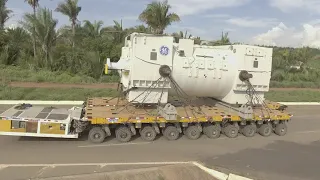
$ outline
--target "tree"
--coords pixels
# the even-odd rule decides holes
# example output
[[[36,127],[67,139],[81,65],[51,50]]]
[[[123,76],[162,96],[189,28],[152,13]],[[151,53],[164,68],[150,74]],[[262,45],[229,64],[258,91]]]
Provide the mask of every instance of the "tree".
[[[71,22],[71,24],[73,32],[73,40],[72,47],[76,46],[75,45],[74,40],[76,32],[76,25],[78,20],[78,16],[81,10],[81,7],[78,6],[78,0],[65,0],[65,2],[59,3],[59,4],[55,11],[58,12],[62,13],[64,15],[68,16]]]
[[[36,8],[39,7],[39,0],[25,0],[25,2],[27,2],[33,9],[33,13],[35,17],[36,15]],[[36,59],[36,49],[37,51],[36,46],[36,41],[34,35],[33,37],[33,45],[34,55],[34,59]]]
[[[167,0],[166,0],[162,2],[157,2],[155,1],[147,5],[147,7],[139,16],[139,20],[146,23],[152,30],[154,34],[163,34],[167,26],[171,25],[172,22],[175,22],[180,21],[180,17],[177,14],[173,13],[169,13],[169,9],[172,7],[169,5]]]
[[[229,35],[227,31],[227,33],[222,32],[220,40],[212,41],[209,43],[209,45],[214,46],[226,45],[230,45],[231,44],[230,40],[228,36]]]
[[[112,34],[113,42],[113,43],[118,44],[119,44],[123,43],[124,39],[124,38],[127,34],[124,30],[122,25],[122,21],[118,22],[119,21],[114,20],[114,25],[112,26],[107,27],[103,28],[102,29],[101,31],[105,34]]]
[[[28,33],[23,29],[19,27],[15,28],[8,28],[5,33],[2,34],[2,35],[5,45],[1,46],[0,59],[4,65],[11,65],[16,64],[18,60],[22,53],[28,50],[29,44],[29,40],[31,40]]]
[[[52,47],[57,38],[57,34],[55,30],[58,20],[52,18],[52,11],[46,8],[41,8],[37,11],[36,15],[28,13],[24,15],[23,20],[21,23],[24,28],[31,34],[35,37],[36,37],[36,41],[40,44],[42,48],[42,52],[44,55],[45,63],[43,64],[47,67],[50,67],[52,63],[51,58],[51,53]]]
[[[10,16],[10,15],[13,11],[7,8],[6,4],[8,0],[0,0],[0,29],[3,30],[6,22],[9,20]]]
[[[39,0],[25,0],[25,2],[27,2],[33,9],[34,16],[36,13],[36,8],[39,7]]]
[[[103,21],[94,21],[93,23],[87,20],[86,21],[85,19],[83,28],[87,36],[89,36],[93,38],[99,38],[101,35],[101,29],[103,25]]]

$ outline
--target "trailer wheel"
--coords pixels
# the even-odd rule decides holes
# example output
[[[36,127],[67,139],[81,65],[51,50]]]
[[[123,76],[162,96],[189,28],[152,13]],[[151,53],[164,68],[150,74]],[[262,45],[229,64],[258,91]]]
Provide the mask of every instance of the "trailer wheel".
[[[142,128],[140,132],[140,135],[143,140],[148,141],[153,141],[156,137],[157,134],[154,128],[150,126],[146,126]]]
[[[208,138],[213,139],[219,138],[221,134],[221,128],[217,126],[219,125],[208,125],[204,127],[203,128],[203,132]]]
[[[179,137],[179,132],[176,127],[172,126],[169,126],[165,128],[163,132],[163,134],[167,139],[171,141],[173,140],[177,140]]]
[[[237,137],[239,132],[239,128],[238,128],[235,126],[230,124],[226,126],[223,131],[226,136],[230,138],[235,138]]]
[[[282,123],[280,123],[276,125],[275,130],[275,134],[279,135],[280,136],[284,136],[287,132],[287,128],[286,124]]]
[[[267,137],[271,135],[272,133],[272,127],[270,123],[266,123],[268,124],[262,124],[259,129],[259,134],[265,137]]]
[[[184,133],[187,137],[188,139],[195,140],[199,138],[200,138],[201,134],[201,133],[200,129],[196,126],[191,126],[187,127],[185,131],[184,132]]]
[[[95,127],[93,128],[89,131],[88,139],[90,139],[88,140],[94,143],[102,143],[106,137],[106,132],[100,127]]]
[[[256,132],[256,128],[255,124],[249,124],[251,125],[247,125],[242,128],[242,130],[241,130],[243,135],[247,137],[252,137],[254,136]]]
[[[123,142],[129,142],[131,140],[132,134],[132,133],[128,127],[124,126],[121,126],[119,127],[115,130],[116,138],[118,141]]]

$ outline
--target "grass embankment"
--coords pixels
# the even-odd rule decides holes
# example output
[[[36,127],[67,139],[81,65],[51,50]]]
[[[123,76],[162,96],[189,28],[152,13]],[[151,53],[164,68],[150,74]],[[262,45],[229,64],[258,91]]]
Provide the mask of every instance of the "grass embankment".
[[[113,75],[105,75],[98,79],[85,75],[81,74],[73,74],[65,72],[53,72],[46,70],[32,71],[34,70],[23,69],[19,67],[14,67],[4,66],[0,65],[1,72],[0,73],[0,81],[7,82],[43,82],[60,83],[81,84],[85,83],[89,84],[94,83],[103,83],[118,82],[119,80],[119,76]]]
[[[95,89],[73,88],[68,88],[70,89],[62,88],[29,88],[13,87],[3,86],[0,90],[0,100],[71,100],[80,101],[85,100],[89,97],[112,97],[117,95],[117,93],[116,89]]]
[[[111,75],[105,75],[98,79],[86,75],[80,74],[72,74],[65,72],[53,72],[46,70],[42,70],[36,71],[20,68],[22,67],[6,66],[0,65],[0,82],[4,83],[13,82],[39,82],[44,83],[75,84],[82,84],[105,83],[113,83],[119,81],[119,77],[113,71],[114,75],[110,74]],[[292,81],[270,81],[270,88],[320,88],[320,80],[313,82],[304,81],[294,77]]]
[[[113,97],[117,95],[116,89],[100,89],[78,88],[28,88],[14,87],[2,86],[0,90],[0,100],[76,100],[78,101],[85,100],[89,97]],[[279,102],[320,102],[320,91],[310,90],[283,90],[275,91],[273,90],[265,94],[268,100]]]
[[[266,92],[265,98],[272,101],[279,102],[320,102],[320,90],[306,90],[303,89],[299,90],[278,90],[276,91],[272,90],[267,93]]]

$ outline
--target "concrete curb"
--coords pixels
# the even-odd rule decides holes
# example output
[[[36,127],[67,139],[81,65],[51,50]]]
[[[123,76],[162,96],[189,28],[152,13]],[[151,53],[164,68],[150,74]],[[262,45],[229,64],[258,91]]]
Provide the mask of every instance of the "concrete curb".
[[[192,164],[196,166],[202,170],[209,174],[213,177],[219,180],[228,180],[228,175],[212,169],[210,169],[204,166],[197,162],[192,162]]]
[[[197,162],[192,162],[192,164],[196,166],[212,176],[213,177],[219,180],[254,180],[252,179],[241,176],[230,173],[229,175],[212,169],[206,167]]]
[[[50,101],[32,100],[0,100],[0,105],[12,105],[26,103],[26,104],[43,105],[81,105],[85,102],[83,101]],[[294,105],[300,106],[307,105],[305,106],[312,105],[320,105],[320,102],[278,102],[278,103],[290,106],[296,106]]]
[[[247,177],[240,176],[230,173],[227,180],[252,180],[254,179],[245,178]]]

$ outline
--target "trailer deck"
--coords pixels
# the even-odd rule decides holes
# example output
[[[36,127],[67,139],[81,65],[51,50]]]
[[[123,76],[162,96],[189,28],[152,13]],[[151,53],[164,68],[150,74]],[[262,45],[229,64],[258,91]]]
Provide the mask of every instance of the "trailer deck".
[[[69,138],[78,138],[78,133],[70,133],[72,119],[74,114],[73,111],[80,110],[76,108],[71,109],[48,107],[44,107],[34,106],[26,104],[16,105],[10,108],[4,112],[0,114],[0,135],[22,136],[41,137],[46,137]]]
[[[170,140],[175,140],[180,132],[187,133],[193,131],[196,135],[186,135],[195,140],[201,132],[205,133],[208,137],[213,138],[219,137],[220,133],[227,133],[226,135],[232,138],[236,137],[238,133],[245,133],[245,136],[253,136],[256,131],[265,136],[269,136],[273,128],[277,134],[282,135],[286,133],[286,124],[292,116],[284,111],[271,108],[273,107],[281,107],[277,104],[267,105],[267,108],[253,108],[249,116],[242,117],[243,112],[237,111],[237,109],[222,105],[211,100],[205,99],[198,106],[196,101],[191,104],[183,106],[178,100],[173,99],[166,110],[163,106],[149,105],[141,106],[138,104],[132,104],[125,100],[106,97],[104,98],[90,98],[84,103],[83,107],[73,107],[70,109],[62,108],[34,106],[27,104],[15,105],[4,112],[0,114],[0,135],[17,136],[43,137],[64,138],[78,138],[84,130],[89,129],[89,140],[96,143],[101,143],[105,137],[111,135],[111,129],[115,127],[116,138],[122,142],[128,142],[132,135],[136,135],[138,131],[143,138],[149,141],[154,139],[156,135],[162,133]]]
[[[85,117],[93,124],[106,124],[129,123],[154,123],[181,122],[220,122],[226,119],[233,121],[241,121],[243,120],[235,110],[216,104],[208,102],[204,105],[196,106],[192,105],[176,107],[176,110],[178,115],[176,120],[167,120],[163,117],[159,116],[156,107],[149,106],[143,107],[139,107],[139,105],[133,105],[124,100],[119,100],[106,97],[104,98],[89,98],[86,104],[87,107]],[[257,108],[253,109],[254,117],[253,119],[246,119],[248,120],[259,121],[267,119],[280,121],[283,120],[290,120],[291,115],[285,112],[275,109],[270,109]],[[172,104],[180,102],[173,100]]]

